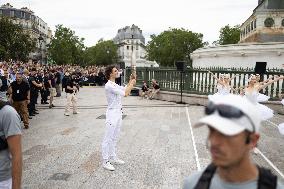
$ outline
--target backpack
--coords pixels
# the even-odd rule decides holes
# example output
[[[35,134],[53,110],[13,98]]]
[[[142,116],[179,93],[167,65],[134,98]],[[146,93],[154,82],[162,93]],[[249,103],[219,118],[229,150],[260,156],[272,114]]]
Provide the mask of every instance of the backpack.
[[[4,135],[4,133],[0,132],[0,151],[7,149],[8,149],[8,144],[6,139]],[[9,105],[11,104],[8,102],[0,101],[0,111],[4,106]]]
[[[276,189],[277,185],[277,176],[273,175],[269,169],[263,168],[258,166],[259,172],[258,182],[257,185],[257,189]],[[195,189],[209,189],[211,182],[212,179],[215,173],[217,167],[211,163],[205,170],[202,174],[198,182],[194,188]]]

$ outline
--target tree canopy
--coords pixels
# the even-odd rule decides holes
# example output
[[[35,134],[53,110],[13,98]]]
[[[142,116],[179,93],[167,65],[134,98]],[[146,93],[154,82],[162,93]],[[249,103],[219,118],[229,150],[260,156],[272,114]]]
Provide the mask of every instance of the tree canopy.
[[[233,27],[232,27],[228,25],[225,26],[220,29],[220,31],[219,40],[218,40],[212,43],[218,45],[234,44],[238,43],[240,39],[240,27],[241,26],[237,25]]]
[[[54,37],[51,41],[50,46],[48,50],[50,57],[54,63],[61,65],[66,64],[76,64],[83,65],[85,64],[84,53],[85,48],[84,43],[84,38],[79,38],[79,37],[75,35],[75,32],[68,28],[63,26],[64,25],[57,25]]]
[[[165,66],[174,66],[175,61],[179,61],[183,60],[189,62],[190,62],[190,53],[197,49],[202,47],[206,44],[203,40],[203,34],[199,33],[195,33],[191,31],[181,28],[182,29],[170,28],[169,30],[165,31],[158,35],[150,35],[151,39],[148,43],[146,49],[147,49],[148,59],[157,61],[160,65]]]
[[[117,45],[111,40],[103,41],[105,40],[99,40],[97,44],[87,49],[85,53],[86,63],[89,65],[106,65],[118,63],[117,62],[118,57],[117,52]]]
[[[11,59],[24,61],[28,59],[29,53],[30,53],[35,49],[36,45],[36,41],[32,39],[29,35],[29,34],[24,32],[21,26],[12,23],[12,22],[9,18],[5,17],[0,17],[0,60],[6,60]]]

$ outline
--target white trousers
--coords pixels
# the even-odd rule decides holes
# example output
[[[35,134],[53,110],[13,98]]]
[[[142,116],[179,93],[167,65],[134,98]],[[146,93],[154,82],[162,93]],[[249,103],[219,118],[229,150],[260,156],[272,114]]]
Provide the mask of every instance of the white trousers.
[[[0,182],[0,189],[12,189],[12,177],[11,179],[4,181]]]
[[[122,122],[122,110],[120,109],[111,109],[106,111],[106,130],[104,138],[102,144],[102,156],[104,161],[106,161],[110,159],[110,157],[112,158],[116,158],[116,146],[118,139]]]
[[[67,103],[65,109],[65,113],[69,113],[70,112],[70,108],[73,103],[73,112],[77,112],[77,97],[75,93],[67,93]]]

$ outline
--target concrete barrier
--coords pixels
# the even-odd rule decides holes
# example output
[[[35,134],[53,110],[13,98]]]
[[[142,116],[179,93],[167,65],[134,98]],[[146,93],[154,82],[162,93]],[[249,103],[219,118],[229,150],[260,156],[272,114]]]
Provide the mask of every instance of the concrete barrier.
[[[203,106],[207,104],[208,102],[208,100],[207,95],[188,94],[183,93],[183,97],[182,99],[184,103],[191,105],[201,105]],[[165,91],[161,91],[156,95],[155,99],[160,100],[174,102],[180,102],[181,99],[180,94],[181,93]],[[269,102],[262,103],[275,111],[275,113],[282,114],[284,115],[284,108],[280,101],[267,101]]]

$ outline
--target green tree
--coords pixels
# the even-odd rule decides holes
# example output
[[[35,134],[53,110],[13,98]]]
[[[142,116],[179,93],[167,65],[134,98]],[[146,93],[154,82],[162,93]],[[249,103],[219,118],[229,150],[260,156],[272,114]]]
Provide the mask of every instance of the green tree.
[[[146,48],[149,60],[155,60],[163,66],[174,66],[175,61],[184,60],[190,63],[190,53],[199,48],[204,46],[206,43],[203,42],[203,34],[197,33],[188,30],[182,29],[170,28],[169,30],[165,31],[158,35],[150,35],[151,39],[148,43]]]
[[[6,60],[11,59],[25,61],[28,59],[29,53],[30,53],[35,49],[36,45],[36,41],[32,39],[31,38],[29,34],[24,32],[21,26],[12,23],[12,22],[9,18],[5,17],[0,17],[0,60]]]
[[[60,65],[65,64],[72,64],[72,65],[76,64],[83,65],[85,64],[84,53],[85,48],[84,43],[84,38],[79,38],[79,37],[75,35],[75,32],[68,28],[63,26],[64,25],[57,25],[54,37],[51,41],[50,46],[48,50],[48,52],[53,62]]]
[[[226,26],[221,28],[220,31],[219,40],[213,42],[214,45],[219,45],[234,44],[238,43],[240,39],[240,27],[241,26],[237,25],[233,27],[228,26],[230,25],[226,25]]]
[[[101,38],[96,45],[91,47],[87,49],[85,53],[86,61],[88,65],[108,65],[117,63],[118,58],[117,51],[117,45],[111,40],[104,41]]]

